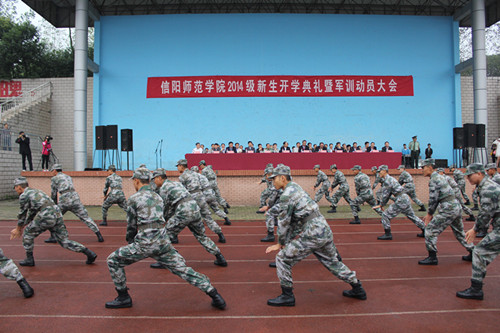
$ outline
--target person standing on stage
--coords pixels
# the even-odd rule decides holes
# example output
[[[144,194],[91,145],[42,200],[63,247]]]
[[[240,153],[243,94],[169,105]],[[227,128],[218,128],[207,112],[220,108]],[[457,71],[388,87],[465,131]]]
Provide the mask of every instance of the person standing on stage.
[[[408,148],[410,149],[410,164],[412,168],[417,169],[420,167],[418,165],[420,153],[420,145],[418,141],[417,140],[417,136],[412,136],[412,140],[409,144]]]
[[[125,195],[122,189],[122,178],[116,174],[116,168],[114,165],[110,165],[107,170],[108,176],[106,179],[104,188],[103,192],[104,196],[104,201],[102,207],[102,221],[99,225],[106,226],[107,224],[107,213],[109,208],[114,204],[116,204],[126,212],[127,208]],[[108,194],[109,188],[110,190]]]

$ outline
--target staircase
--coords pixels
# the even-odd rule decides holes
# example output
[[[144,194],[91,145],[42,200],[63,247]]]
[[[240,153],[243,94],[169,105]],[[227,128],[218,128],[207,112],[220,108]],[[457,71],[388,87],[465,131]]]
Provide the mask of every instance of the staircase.
[[[6,122],[13,117],[20,113],[30,108],[38,105],[49,100],[52,95],[52,82],[47,82],[31,90],[26,92],[22,92],[20,96],[10,98],[0,104],[1,110],[0,118],[2,122]]]

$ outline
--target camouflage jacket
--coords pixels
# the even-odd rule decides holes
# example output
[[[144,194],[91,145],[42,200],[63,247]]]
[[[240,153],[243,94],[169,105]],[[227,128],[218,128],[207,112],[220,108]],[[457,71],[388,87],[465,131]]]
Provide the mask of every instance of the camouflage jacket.
[[[441,175],[434,170],[430,178],[429,187],[429,191],[428,214],[433,215],[437,208],[440,201],[447,199],[451,196],[455,199],[455,194],[453,190],[446,179]]]
[[[51,178],[51,197],[54,202],[57,203],[57,193],[59,192],[70,191],[75,191],[71,177],[61,172],[58,172],[55,176]]]
[[[371,194],[373,193],[371,187],[370,180],[368,176],[362,172],[359,172],[354,178],[355,188],[357,196],[358,195]]]
[[[456,183],[460,185],[461,183],[465,183],[465,180],[464,175],[461,170],[457,169],[456,168],[453,172],[453,176]]]
[[[492,177],[490,178],[496,183],[500,185],[500,174],[498,173],[497,173]]]
[[[279,203],[278,230],[278,238],[279,244],[284,245],[288,243],[303,231],[305,223],[304,219],[312,213],[316,213],[320,215],[319,207],[309,195],[295,182],[289,182],[281,195]]]
[[[42,211],[49,214],[55,214],[59,216],[57,217],[62,217],[61,212],[59,208],[47,194],[40,190],[27,187],[24,191],[19,198],[20,206],[20,210],[17,217],[18,219],[18,226],[22,227],[27,225],[34,219],[36,215]]]
[[[199,173],[196,173],[198,177],[201,187],[202,191],[205,196],[215,196],[215,192],[213,191],[212,187],[209,182],[207,178],[203,175]]]
[[[191,193],[195,191],[201,191],[202,187],[197,173],[188,169],[187,169],[179,176],[179,180],[184,187]]]
[[[373,184],[372,189],[375,189],[379,183],[380,183],[382,187],[384,183],[384,179],[380,176],[380,174],[378,170],[375,175],[375,179]]]
[[[280,203],[279,205],[280,198],[283,192],[283,190],[282,189],[276,190],[273,186],[273,189],[269,199],[268,200],[268,206],[270,207],[267,212],[270,216],[274,217],[278,217],[280,210]]]
[[[317,176],[317,180],[314,186],[315,188],[321,185],[322,183],[322,187],[330,188],[330,183],[327,176],[323,171],[319,170]]]
[[[337,170],[334,175],[334,178],[330,188],[334,189],[336,186],[340,186],[340,189],[349,189],[349,186],[346,179],[344,175],[341,171]]]
[[[138,238],[134,241],[149,242],[148,238],[153,238],[152,235],[148,235],[148,229],[142,232],[138,232],[138,226],[154,223],[165,224],[165,220],[163,216],[164,205],[161,197],[151,189],[149,185],[144,185],[134,194],[129,199],[127,205],[128,205],[127,212],[127,226],[126,239],[129,243],[133,242],[137,234]]]
[[[115,173],[113,173],[107,177],[105,183],[104,189],[103,192],[105,196],[107,195],[109,187],[110,189],[111,187],[111,192],[114,190],[122,190],[122,178],[118,175]]]
[[[272,186],[272,180],[269,179],[265,176],[268,174],[264,174],[261,180],[261,184],[266,182],[267,188],[271,188]]]
[[[215,172],[213,170],[211,165],[207,165],[201,172],[201,174],[205,176],[208,180],[210,184],[212,187],[217,186],[217,176]]]
[[[477,192],[479,196],[480,205],[480,209],[476,223],[474,228],[476,232],[481,229],[484,229],[490,220],[494,230],[500,230],[500,185],[496,184],[490,177],[484,177],[480,183],[477,188]]]
[[[461,198],[461,192],[459,186],[452,177],[449,176],[445,174],[443,176],[447,181],[450,186],[453,190],[456,196]]]
[[[412,177],[411,174],[404,170],[403,170],[398,179],[399,184],[403,185],[408,183],[412,183],[414,182]]]
[[[176,182],[166,179],[159,191],[159,194],[163,200],[164,204],[164,216],[166,221],[175,214],[175,210],[179,201],[185,198],[191,198],[191,196],[184,186],[180,182]]]
[[[392,195],[396,196],[397,197],[403,193],[404,193],[404,189],[395,178],[387,174],[384,179],[381,177],[384,182],[381,190],[382,190],[381,206],[385,206]]]

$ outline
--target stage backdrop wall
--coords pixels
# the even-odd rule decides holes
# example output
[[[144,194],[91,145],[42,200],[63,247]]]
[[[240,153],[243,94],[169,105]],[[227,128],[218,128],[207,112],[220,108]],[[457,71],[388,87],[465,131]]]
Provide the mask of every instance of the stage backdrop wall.
[[[408,143],[413,135],[418,135],[423,150],[430,141],[436,158],[452,158],[452,128],[461,125],[459,78],[453,71],[458,58],[458,25],[449,17],[349,15],[227,14],[216,15],[103,16],[96,26],[96,61],[101,65],[94,81],[94,125],[118,124],[119,129],[132,128],[134,132],[135,164],[144,163],[151,168],[156,167],[155,150],[158,142],[163,139],[162,161],[165,168],[174,170],[176,161],[192,150],[197,140],[208,146],[214,142],[263,143],[282,143],[285,139],[292,145],[304,139],[314,143],[340,141],[345,143],[372,141],[380,148],[387,139],[395,150],[400,150],[403,143]],[[414,96],[396,97],[250,97],[216,98],[146,98],[147,78],[161,76],[212,76],[217,75],[377,75],[414,76]]]

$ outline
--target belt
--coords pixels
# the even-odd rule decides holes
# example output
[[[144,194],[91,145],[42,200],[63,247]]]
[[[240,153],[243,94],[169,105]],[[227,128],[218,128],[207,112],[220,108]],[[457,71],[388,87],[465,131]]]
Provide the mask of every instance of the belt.
[[[439,203],[446,202],[450,202],[456,200],[456,197],[453,195],[440,200]]]
[[[309,214],[309,215],[302,219],[303,222],[307,222],[317,217],[320,217],[321,215],[319,211],[313,211],[313,212]]]
[[[199,189],[195,190],[190,191],[191,194],[197,193],[201,193],[203,192]]]
[[[75,190],[73,189],[65,189],[67,190],[59,191],[61,195],[62,194],[63,194],[71,192],[75,192]]]
[[[185,197],[177,201],[174,205],[174,210],[182,203],[183,203],[193,200],[190,196],[186,197]]]
[[[112,189],[117,189],[121,190],[123,188],[119,187],[110,187],[110,189],[111,189],[114,190]]]
[[[148,223],[139,225],[138,227],[138,231],[143,231],[147,229],[161,229],[165,227],[165,224],[156,222],[151,222],[153,223]]]

